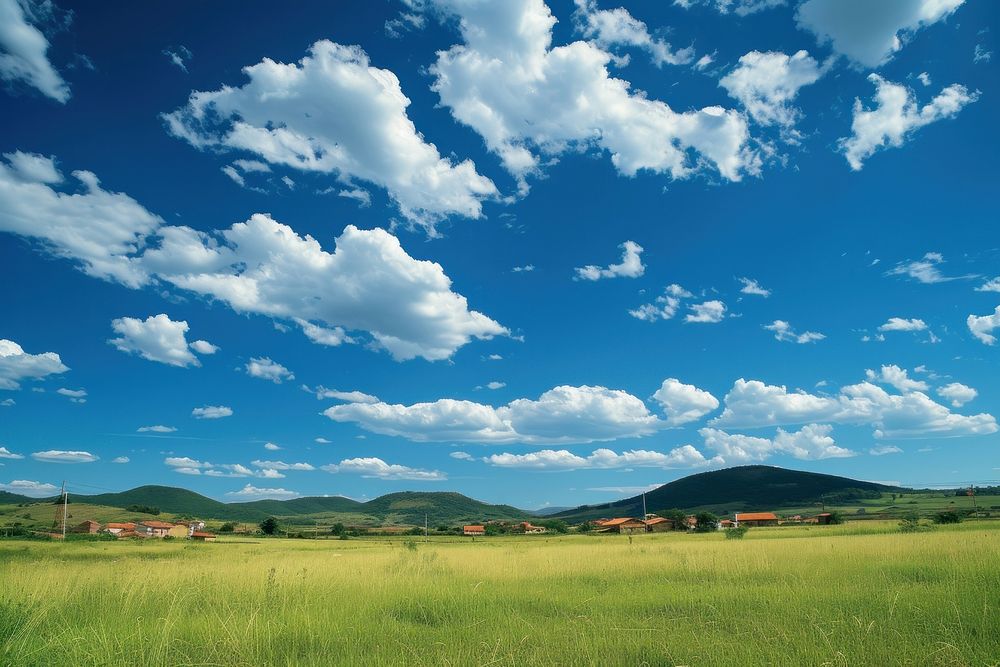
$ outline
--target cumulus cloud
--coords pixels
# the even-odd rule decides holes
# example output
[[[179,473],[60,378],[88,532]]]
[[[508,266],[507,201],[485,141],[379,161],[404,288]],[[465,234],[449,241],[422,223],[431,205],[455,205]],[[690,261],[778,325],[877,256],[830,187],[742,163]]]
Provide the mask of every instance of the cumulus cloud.
[[[634,450],[617,453],[612,450],[603,448],[593,451],[589,456],[580,456],[565,450],[554,450],[548,449],[524,454],[502,453],[484,457],[483,461],[497,467],[543,470],[569,470],[593,468],[602,469],[633,467],[677,468],[692,468],[724,464],[721,458],[706,459],[699,451],[690,445],[684,445],[666,453],[644,450]]]
[[[0,483],[0,491],[4,491],[30,497],[47,497],[55,495],[60,489],[53,484],[27,480],[13,480],[8,483]]]
[[[52,10],[51,3],[29,3],[16,0],[0,0],[0,79],[9,82],[22,82],[35,88],[45,95],[61,103],[66,103],[70,97],[70,88],[47,58],[49,42],[36,25],[47,17]]]
[[[768,385],[758,380],[747,380],[740,378],[724,398],[725,410],[709,424],[720,428],[740,427],[746,428],[826,422],[857,425],[871,425],[876,438],[960,437],[995,433],[998,429],[996,420],[991,414],[960,415],[935,402],[921,391],[913,391],[900,395],[889,394],[869,381],[843,387],[837,396],[820,396],[801,391],[789,392],[785,386]]]
[[[86,403],[86,398],[88,395],[87,391],[83,389],[79,389],[75,390],[66,388],[60,388],[55,391],[58,394],[69,398],[71,402],[80,403]]]
[[[304,390],[316,394],[317,399],[332,399],[352,403],[376,403],[380,401],[377,397],[357,390],[351,391],[343,391],[335,389],[329,389],[320,385],[314,391],[307,386],[303,386]]]
[[[274,361],[267,357],[261,357],[257,358],[252,358],[245,365],[245,370],[248,375],[252,377],[268,380],[276,384],[280,384],[286,380],[294,380],[294,374],[285,367],[279,363]]]
[[[431,0],[425,4],[445,17],[457,16],[463,42],[441,52],[429,71],[434,78],[432,88],[457,120],[477,131],[525,191],[527,177],[540,171],[543,163],[570,150],[596,149],[609,153],[617,172],[630,177],[643,170],[685,179],[710,164],[727,180],[739,180],[743,174],[759,172],[759,158],[749,149],[746,122],[740,113],[717,106],[677,113],[666,103],[631,90],[629,82],[611,77],[606,66],[616,58],[593,42],[579,41],[553,47],[551,30],[556,21],[543,0],[512,0],[500,3],[485,3],[474,0]]]
[[[616,46],[626,46],[642,49],[648,52],[652,61],[659,68],[665,64],[680,65],[691,63],[694,56],[694,49],[689,47],[674,51],[670,44],[664,40],[651,35],[645,23],[635,18],[623,7],[600,11],[595,0],[574,0],[576,5],[574,17],[577,30],[587,39],[592,41],[602,49],[609,50]]]
[[[878,327],[878,331],[885,332],[897,331],[910,332],[922,331],[927,329],[926,323],[921,319],[914,318],[910,319],[895,317],[890,317],[886,322]]]
[[[226,495],[241,500],[273,499],[282,500],[300,496],[297,492],[280,488],[263,488],[255,487],[248,483],[245,487],[237,491],[227,492]]]
[[[231,416],[233,414],[233,410],[229,407],[225,406],[205,406],[203,407],[197,407],[192,410],[192,416],[198,419],[217,419]]]
[[[272,442],[268,442],[263,445],[263,449],[270,451],[277,451],[282,449],[282,447]]]
[[[644,321],[653,322],[659,320],[665,320],[673,318],[676,314],[682,299],[689,298],[693,295],[678,284],[671,284],[666,287],[663,295],[658,296],[653,303],[644,304],[628,312],[631,316]]]
[[[960,407],[974,399],[978,396],[977,390],[961,383],[953,382],[937,389],[937,394],[943,398],[950,401],[953,407]]]
[[[24,458],[23,455],[13,452],[8,449],[4,446],[0,446],[0,459],[19,460]]]
[[[330,464],[322,466],[322,470],[332,473],[356,474],[366,478],[375,478],[387,480],[431,481],[442,481],[447,480],[447,475],[442,471],[420,469],[397,464],[390,464],[379,458],[373,457],[345,459],[338,464]]]
[[[145,359],[177,367],[200,366],[200,362],[191,350],[204,354],[213,354],[218,348],[206,341],[200,340],[189,344],[185,337],[190,325],[185,321],[172,321],[168,315],[162,313],[142,320],[130,317],[124,317],[113,320],[110,326],[119,337],[107,341],[123,352],[138,355]]]
[[[896,365],[883,365],[878,372],[871,369],[866,370],[866,375],[869,381],[885,384],[892,386],[902,393],[917,391],[926,393],[929,389],[929,385],[924,381],[912,379],[908,376],[908,372]]]
[[[1000,276],[994,278],[989,280],[979,287],[975,288],[976,291],[985,292],[1000,292]]]
[[[790,56],[780,52],[766,52],[752,51],[742,56],[734,69],[720,80],[720,84],[732,98],[738,100],[757,123],[764,126],[777,125],[789,131],[801,117],[801,112],[793,103],[800,89],[817,81],[825,72],[826,68],[822,66],[803,49]],[[788,135],[788,139],[793,139],[798,135]]]
[[[20,382],[27,379],[40,379],[50,375],[64,373],[70,369],[62,363],[59,354],[52,352],[33,354],[26,353],[20,345],[13,341],[5,339],[0,339],[0,390],[19,390]]]
[[[844,154],[851,168],[856,171],[862,169],[864,161],[878,151],[888,147],[901,147],[914,131],[931,123],[956,116],[967,105],[977,101],[980,95],[978,91],[969,91],[965,86],[953,84],[945,88],[926,105],[918,106],[915,95],[906,86],[888,81],[873,73],[867,77],[876,87],[875,101],[877,105],[872,109],[866,109],[860,99],[856,98],[853,111],[852,136],[839,139],[839,148]]]
[[[143,426],[138,428],[136,432],[144,433],[142,432],[165,433],[169,433],[176,432],[178,429],[174,427],[161,425],[154,425],[150,426]]]
[[[766,298],[771,295],[771,290],[763,287],[758,281],[746,277],[742,277],[737,280],[744,286],[739,291],[744,294],[760,296]]]
[[[113,459],[110,463],[119,464],[125,464],[130,462],[130,458],[126,456],[120,456]]]
[[[807,331],[801,333],[797,333],[788,322],[781,320],[775,320],[771,324],[762,326],[765,330],[772,331],[776,340],[801,344],[805,344],[825,339],[825,335],[819,332]]]
[[[256,472],[241,464],[220,464],[197,460],[189,457],[168,457],[164,459],[164,463],[178,473],[192,475],[204,475],[214,477],[247,477],[256,476],[260,477],[271,476],[261,471]]]
[[[315,469],[313,465],[305,462],[289,463],[278,461],[255,460],[251,462],[254,467],[261,468],[285,471],[311,471]]]
[[[67,463],[88,463],[96,461],[100,458],[95,455],[85,451],[46,450],[46,451],[35,452],[31,454],[32,458],[38,461],[44,462]]]
[[[776,453],[788,454],[798,459],[812,460],[855,456],[855,452],[837,445],[831,435],[832,425],[810,424],[795,432],[787,432],[779,427],[773,439],[730,433],[715,428],[703,428],[698,432],[703,438],[705,445],[723,457],[728,463],[745,463],[765,460]]]
[[[967,325],[970,331],[978,340],[987,345],[993,345],[996,341],[996,336],[991,333],[1000,326],[1000,306],[997,306],[993,314],[980,316],[970,314],[967,318]]]
[[[717,323],[722,321],[725,317],[727,309],[726,305],[722,301],[716,300],[712,300],[697,304],[693,304],[688,307],[693,311],[685,316],[685,322],[692,323]]]
[[[363,49],[320,39],[298,63],[279,63],[268,58],[242,69],[249,81],[240,87],[224,86],[216,91],[192,92],[186,106],[164,116],[169,131],[197,148],[248,151],[266,162],[309,172],[331,174],[345,184],[357,179],[385,188],[406,218],[432,230],[434,223],[450,215],[480,218],[483,199],[498,195],[494,183],[479,174],[469,159],[457,164],[441,155],[435,145],[426,142],[406,113],[410,100],[403,94],[398,78],[389,70],[373,67]]]
[[[458,460],[471,461],[476,459],[472,455],[466,452],[461,451],[457,451],[449,454],[450,457]]]
[[[669,425],[676,426],[695,421],[719,408],[719,401],[712,394],[693,385],[685,384],[674,378],[665,379],[660,387],[651,397],[662,406]]]
[[[829,43],[832,49],[865,68],[875,68],[891,59],[917,31],[946,18],[962,5],[965,0],[901,0],[873,3],[866,0],[807,0],[798,7],[796,18],[799,27],[815,34],[820,44]]]
[[[642,247],[633,241],[626,241],[618,247],[623,248],[622,261],[617,264],[612,264],[605,268],[594,265],[589,265],[575,269],[577,275],[574,279],[581,280],[595,281],[605,278],[625,277],[636,278],[643,275],[645,268],[641,259]]]
[[[409,405],[378,403],[369,404],[355,403],[333,406],[322,413],[334,421],[353,423],[370,432],[401,437],[420,442],[441,441],[491,443],[585,443],[648,435],[665,426],[640,399],[624,391],[595,386],[558,386],[544,393],[536,400],[521,398],[499,407],[463,400],[447,399]]]

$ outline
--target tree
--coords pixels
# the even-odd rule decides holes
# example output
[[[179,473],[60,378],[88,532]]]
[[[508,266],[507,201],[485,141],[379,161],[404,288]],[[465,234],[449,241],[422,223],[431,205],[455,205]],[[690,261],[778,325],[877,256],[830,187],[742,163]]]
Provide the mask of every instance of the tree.
[[[745,525],[739,525],[741,526],[732,527],[725,530],[725,535],[727,539],[742,539],[747,532],[749,531],[749,527]]]
[[[711,532],[717,530],[719,520],[717,516],[710,512],[702,512],[696,515],[696,532]]]
[[[542,519],[535,522],[538,526],[544,527],[551,531],[561,533],[568,533],[568,526],[565,521],[558,519]]]
[[[954,524],[962,522],[961,516],[954,509],[938,513],[933,518],[935,524]]]
[[[499,524],[493,523],[489,523],[485,525],[485,535],[492,536],[500,535],[504,533],[504,528]]]
[[[687,530],[686,517],[688,516],[682,511],[678,509],[669,509],[671,510],[662,511],[657,514],[663,518],[665,518],[671,521],[673,530]]]
[[[594,530],[595,525],[589,521],[585,521],[578,526],[577,531],[583,533],[588,533]]]
[[[276,518],[272,517],[268,517],[259,524],[260,530],[266,535],[274,535],[278,530],[278,522]]]
[[[834,511],[829,513],[830,515],[827,523],[831,525],[841,525],[844,521],[842,514],[838,511]]]
[[[219,529],[219,533],[231,533],[235,531],[236,525],[234,522],[226,522],[221,525]]]
[[[343,523],[339,523],[332,524],[330,531],[332,535],[337,536],[341,536],[345,534],[345,527]]]

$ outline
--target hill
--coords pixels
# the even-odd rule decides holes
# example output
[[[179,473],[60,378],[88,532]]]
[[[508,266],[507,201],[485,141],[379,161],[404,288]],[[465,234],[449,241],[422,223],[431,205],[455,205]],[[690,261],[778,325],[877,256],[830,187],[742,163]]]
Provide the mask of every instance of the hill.
[[[837,500],[894,490],[894,487],[837,476],[761,465],[752,465],[729,468],[691,475],[669,483],[646,493],[646,508],[651,512],[676,508],[684,510],[708,510],[722,513],[734,511],[763,511],[817,504],[825,500]],[[579,521],[601,517],[639,515],[642,510],[642,495],[605,504],[580,507],[553,515],[568,521]]]

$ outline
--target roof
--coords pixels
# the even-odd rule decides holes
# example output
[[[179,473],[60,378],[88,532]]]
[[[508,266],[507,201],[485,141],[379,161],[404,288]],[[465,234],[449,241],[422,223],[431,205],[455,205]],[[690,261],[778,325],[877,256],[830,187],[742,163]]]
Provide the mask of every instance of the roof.
[[[776,520],[779,518],[772,512],[757,512],[753,513],[737,513],[735,516],[736,521],[759,520]]]
[[[467,525],[463,527],[463,530],[468,531],[485,531],[485,527],[482,525]]]
[[[83,524],[92,525],[100,525],[100,523],[94,520],[86,520],[80,523],[80,525],[85,525]]]
[[[828,512],[824,512],[817,515],[818,516],[831,516],[832,514]]]
[[[622,518],[616,518],[605,521],[600,524],[601,526],[608,527],[618,526],[623,524],[632,522],[637,523],[643,523],[639,520],[634,518],[627,517]]]
[[[132,530],[124,530],[116,535],[118,538],[137,537],[139,534]]]
[[[643,521],[648,525],[653,525],[662,523],[666,522],[673,523],[671,519],[660,517],[654,517]]]
[[[216,534],[208,532],[196,531],[192,533],[191,537],[196,538],[214,538]]]
[[[134,529],[137,524],[129,522],[121,523],[110,522],[105,526],[109,529]]]
[[[148,521],[143,521],[141,525],[151,528],[158,529],[169,529],[175,527],[175,524],[159,521],[153,520]]]

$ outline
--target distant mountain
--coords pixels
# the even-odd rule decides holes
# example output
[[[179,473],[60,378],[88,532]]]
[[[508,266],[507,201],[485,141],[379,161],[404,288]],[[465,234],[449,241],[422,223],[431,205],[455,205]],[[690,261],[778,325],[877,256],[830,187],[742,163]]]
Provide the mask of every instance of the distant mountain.
[[[837,476],[758,465],[729,468],[691,475],[669,483],[645,494],[647,510],[651,512],[670,509],[709,509],[721,512],[736,510],[745,511],[765,511],[817,503],[834,494],[849,495],[858,493],[892,491],[894,487]],[[635,516],[642,512],[642,495],[604,504],[585,506],[558,513],[555,517],[573,521],[612,516]]]
[[[18,504],[26,502],[37,502],[37,499],[30,498],[26,496],[21,495],[4,491],[0,491],[0,504]]]
[[[560,507],[553,506],[536,509],[532,512],[539,516],[549,516],[561,513],[573,509],[572,507],[568,507],[564,506]]]

